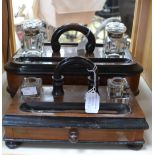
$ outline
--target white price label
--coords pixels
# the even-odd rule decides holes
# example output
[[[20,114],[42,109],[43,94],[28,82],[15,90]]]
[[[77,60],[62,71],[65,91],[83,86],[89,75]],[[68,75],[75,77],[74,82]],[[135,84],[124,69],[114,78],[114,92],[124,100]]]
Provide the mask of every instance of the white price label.
[[[36,87],[23,87],[25,88],[21,88],[21,93],[22,91],[23,95],[36,95],[37,94],[37,90]]]
[[[98,113],[100,104],[100,97],[98,93],[94,91],[90,92],[87,92],[85,96],[85,112],[88,113]]]

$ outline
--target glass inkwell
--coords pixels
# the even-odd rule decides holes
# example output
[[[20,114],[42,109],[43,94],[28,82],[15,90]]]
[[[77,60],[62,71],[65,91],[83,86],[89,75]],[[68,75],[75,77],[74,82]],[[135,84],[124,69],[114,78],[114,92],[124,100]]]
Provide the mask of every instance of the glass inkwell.
[[[43,22],[39,20],[35,19],[36,20],[27,20],[23,22],[23,33],[24,31],[23,45],[24,53],[23,51],[24,56],[29,57],[41,57],[43,49],[43,41],[44,37],[42,31],[43,33],[43,30],[44,22]]]
[[[129,88],[127,81],[125,78],[117,77],[113,77],[115,78],[109,79],[107,81],[107,91],[108,101],[112,103],[119,103],[128,104],[129,102],[130,97]]]
[[[41,78],[31,77],[25,77],[21,86],[20,90],[21,92],[22,102],[29,102],[34,100],[35,99],[36,101],[37,97],[39,99],[41,95],[42,89],[42,80]]]
[[[119,22],[110,22],[106,25],[105,29],[107,32],[107,36],[105,40],[105,46],[104,51],[106,55],[107,58],[123,58],[125,54],[125,49],[126,51],[129,47],[129,43],[127,39],[128,39],[127,35],[123,34],[126,32],[126,27],[123,23]]]

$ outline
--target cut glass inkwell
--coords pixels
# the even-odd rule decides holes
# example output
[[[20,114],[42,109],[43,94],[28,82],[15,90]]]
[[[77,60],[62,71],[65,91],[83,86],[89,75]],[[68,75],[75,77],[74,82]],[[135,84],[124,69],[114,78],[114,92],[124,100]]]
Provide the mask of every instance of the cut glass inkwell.
[[[25,77],[21,86],[21,90],[20,88],[22,100],[24,102],[26,102],[30,100],[34,100],[36,98],[40,97],[42,88],[42,82],[41,78],[31,77],[26,77],[26,79]]]
[[[120,57],[120,58],[124,56],[125,52],[125,50],[127,50],[129,46],[128,43],[129,45],[129,43],[125,34],[124,34],[126,31],[126,27],[123,23],[119,22],[111,22],[107,24],[105,28],[107,32],[108,35],[106,39],[105,46],[105,53],[108,58],[116,58]]]
[[[23,55],[27,57],[41,57],[42,53],[43,45],[43,34],[42,32],[43,22],[39,20],[27,20],[23,22],[23,30],[24,34],[23,47],[24,50]]]
[[[115,77],[111,79],[108,79],[107,83],[108,85],[107,87],[108,99],[115,103],[128,103],[129,101],[130,96],[129,91],[128,93],[129,88],[128,84],[125,78],[117,77]]]

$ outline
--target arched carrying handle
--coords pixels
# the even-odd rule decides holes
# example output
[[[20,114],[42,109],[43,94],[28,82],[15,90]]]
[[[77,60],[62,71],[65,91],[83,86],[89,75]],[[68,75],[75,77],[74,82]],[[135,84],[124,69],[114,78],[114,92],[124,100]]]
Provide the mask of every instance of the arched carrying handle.
[[[86,53],[89,54],[93,54],[93,52],[95,48],[96,42],[95,43],[95,38],[93,34],[87,27],[74,23],[72,24],[64,25],[56,29],[56,30],[53,34],[51,40],[51,44],[53,52],[53,53],[57,54],[56,53],[58,54],[60,50],[61,44],[60,46],[59,40],[60,36],[65,32],[72,30],[78,31],[85,35],[87,37],[88,41],[86,45]]]
[[[63,87],[63,81],[64,77],[62,75],[65,68],[69,68],[71,66],[77,65],[81,65],[89,75],[90,76],[88,89],[91,89],[94,85],[94,75],[91,71],[90,73],[89,70],[95,70],[93,69],[97,66],[95,66],[93,62],[85,58],[79,57],[68,57],[70,58],[63,59],[57,66],[54,73],[53,78],[53,90],[52,92],[53,96],[62,96],[64,94]],[[96,67],[95,73],[96,73],[96,77],[98,77],[97,74],[97,69]],[[97,86],[98,88],[97,84],[95,84],[96,88],[96,92],[97,90]]]

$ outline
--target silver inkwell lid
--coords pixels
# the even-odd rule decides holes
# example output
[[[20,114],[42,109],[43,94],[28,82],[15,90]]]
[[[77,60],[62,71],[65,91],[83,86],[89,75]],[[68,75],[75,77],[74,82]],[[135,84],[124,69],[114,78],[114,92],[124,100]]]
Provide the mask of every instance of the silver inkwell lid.
[[[119,22],[111,22],[107,24],[105,28],[108,33],[108,35],[110,38],[114,38],[114,39],[118,38],[118,39],[123,37],[123,35],[126,31],[126,27],[123,23]]]
[[[36,19],[30,19],[32,20],[27,20],[23,22],[23,30],[26,36],[34,36],[40,33],[40,29],[42,28],[43,24],[44,23],[40,20]]]

